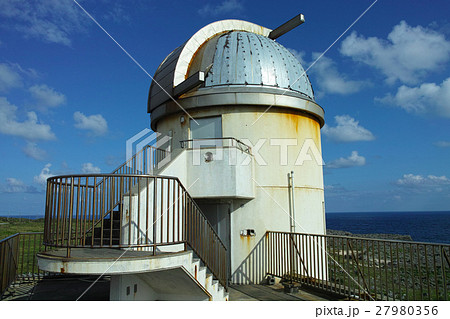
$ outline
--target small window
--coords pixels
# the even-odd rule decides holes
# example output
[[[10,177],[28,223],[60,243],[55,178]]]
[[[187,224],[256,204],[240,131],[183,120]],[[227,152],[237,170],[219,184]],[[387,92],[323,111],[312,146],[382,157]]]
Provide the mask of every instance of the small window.
[[[218,117],[198,118],[194,121],[192,118],[190,121],[190,125],[191,137],[194,141],[192,147],[196,148],[217,147],[222,147],[222,123],[221,118],[219,115]],[[207,140],[201,140],[205,138]]]

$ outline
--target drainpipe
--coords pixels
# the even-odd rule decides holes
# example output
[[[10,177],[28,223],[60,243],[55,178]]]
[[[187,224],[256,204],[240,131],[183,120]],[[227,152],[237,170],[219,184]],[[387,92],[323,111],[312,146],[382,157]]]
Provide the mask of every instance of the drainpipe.
[[[294,173],[295,172],[291,171],[291,189],[292,195],[291,193],[292,205],[292,227],[291,232],[295,232],[295,190],[294,177]]]
[[[295,232],[295,214],[294,185],[294,179],[293,177],[294,173],[292,170],[291,173],[288,173],[288,185],[289,205],[289,211],[290,227],[290,231],[291,233]]]
[[[294,231],[293,230],[292,215],[292,204],[291,187],[291,177],[290,173],[287,174],[288,180],[288,193],[289,211],[289,216],[290,232]]]
[[[289,203],[289,207],[290,229],[291,234],[295,232],[295,194],[294,189],[295,191],[294,178],[294,173],[292,170],[288,175],[288,185]],[[289,254],[290,258],[290,275],[291,273],[290,281],[290,285],[294,284],[293,283],[293,276],[297,273],[294,260],[296,255],[293,247],[294,241],[293,235],[289,235],[290,239],[289,244],[290,250]]]

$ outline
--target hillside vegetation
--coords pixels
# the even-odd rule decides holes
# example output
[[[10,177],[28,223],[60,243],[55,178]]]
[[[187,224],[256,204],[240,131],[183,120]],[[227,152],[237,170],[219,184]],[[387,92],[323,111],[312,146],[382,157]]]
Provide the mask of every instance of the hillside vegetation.
[[[16,233],[21,232],[43,232],[44,226],[44,218],[37,219],[33,220],[25,218],[0,217],[0,240]]]

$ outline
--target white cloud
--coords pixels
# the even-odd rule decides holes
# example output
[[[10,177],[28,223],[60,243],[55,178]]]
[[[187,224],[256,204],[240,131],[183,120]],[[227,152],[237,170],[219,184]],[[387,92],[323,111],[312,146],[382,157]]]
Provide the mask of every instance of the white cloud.
[[[236,13],[242,12],[244,8],[241,2],[237,0],[226,0],[218,4],[213,5],[211,4],[207,4],[197,11],[200,15],[205,16],[215,15],[215,16],[223,14]]]
[[[394,97],[390,93],[383,98],[376,98],[376,100],[386,104],[392,104],[398,106],[411,113],[426,114],[433,114],[450,118],[450,76],[439,85],[432,83],[424,83],[417,87],[410,87],[403,85],[399,87]]]
[[[39,175],[35,176],[34,177],[34,182],[42,186],[45,186],[47,182],[47,178],[54,176],[50,171],[51,164],[49,163],[44,166]]]
[[[39,123],[35,112],[27,112],[27,120],[22,122],[18,121],[16,113],[18,109],[15,105],[10,104],[6,98],[0,96],[0,133],[8,135],[17,136],[22,137],[30,141],[45,140],[52,140],[56,138],[49,125]]]
[[[363,87],[364,83],[360,81],[349,80],[346,75],[341,72],[337,71],[336,63],[331,59],[327,57],[323,56],[310,68],[309,72],[311,76],[315,75],[317,77],[316,84],[319,89],[324,93],[337,94],[343,94],[341,95],[351,94],[359,91]],[[320,53],[313,53],[312,57],[314,62],[320,55]]]
[[[0,92],[6,92],[10,89],[20,87],[22,86],[22,80],[20,75],[16,68],[12,65],[4,63],[0,63]]]
[[[90,131],[93,135],[105,135],[108,129],[107,122],[101,114],[87,116],[82,113],[78,111],[73,114],[73,116],[75,123],[75,127],[79,129],[84,130]]]
[[[442,191],[442,188],[446,186],[450,186],[450,179],[445,176],[438,176],[430,175],[426,176],[410,174],[404,174],[402,178],[398,179],[395,183],[397,186],[404,187],[419,189],[425,189],[431,191],[431,190],[438,191]]]
[[[322,133],[326,136],[331,140],[337,142],[347,142],[366,141],[370,141],[375,139],[374,135],[370,131],[363,127],[359,125],[358,121],[348,115],[342,115],[338,116],[335,116],[335,120],[338,126],[332,127],[325,125],[322,129]]]
[[[36,143],[32,142],[27,142],[26,146],[22,149],[25,154],[27,156],[37,160],[43,160],[45,159],[47,155],[45,151],[39,148]]]
[[[306,62],[305,60],[306,52],[304,51],[299,51],[291,48],[287,48],[294,56],[296,58],[299,60],[303,67],[305,67]]]
[[[102,16],[106,20],[111,20],[117,23],[126,22],[130,22],[131,18],[127,13],[127,12],[122,3],[115,3],[107,2],[109,10]]]
[[[450,147],[450,141],[437,141],[439,142],[435,142],[434,145],[438,147],[447,148],[445,147]]]
[[[346,189],[346,188],[339,184],[335,184],[333,185],[325,185],[324,188],[325,194],[327,197],[331,197],[340,196],[346,194],[350,194],[350,191]]]
[[[44,109],[49,108],[60,106],[60,105],[65,103],[66,99],[65,95],[56,91],[52,88],[44,84],[40,85],[35,85],[29,88],[29,90],[32,95],[37,102],[39,107]]]
[[[92,174],[90,173],[96,174],[101,172],[101,170],[100,168],[95,166],[91,163],[87,162],[89,163],[84,163],[82,164],[82,168],[81,170],[82,172],[88,174]]]
[[[25,185],[21,180],[14,178],[11,177],[6,179],[6,185],[4,186],[2,191],[6,193],[36,193],[37,189],[34,187]]]
[[[71,41],[70,36],[74,34],[85,30],[85,26],[89,21],[81,10],[71,0],[22,1],[24,0],[0,0],[0,17],[2,17],[2,23],[4,27],[8,27],[21,33],[26,37],[31,37],[39,39],[46,42],[70,45]]]
[[[387,78],[387,83],[393,83],[398,80],[405,83],[412,84],[418,83],[422,77],[431,71],[437,70],[447,62],[450,58],[450,42],[446,39],[444,34],[422,26],[412,27],[408,25],[405,21],[401,21],[388,35],[387,40],[374,37],[367,38],[354,32],[343,41],[341,45],[340,51],[343,55],[351,57],[353,60],[364,63],[380,70]]]
[[[334,169],[342,168],[346,168],[360,166],[364,166],[366,163],[366,159],[362,156],[358,155],[358,151],[352,151],[351,155],[349,157],[345,158],[342,157],[338,159],[334,160],[330,162],[325,166],[328,168],[336,168]]]

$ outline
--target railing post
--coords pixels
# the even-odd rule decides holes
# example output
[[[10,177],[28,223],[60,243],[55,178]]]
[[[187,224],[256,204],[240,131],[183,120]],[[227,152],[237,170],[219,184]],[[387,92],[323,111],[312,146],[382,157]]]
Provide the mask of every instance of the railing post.
[[[51,205],[49,204],[50,198],[50,182],[47,178],[46,193],[46,202],[45,207],[44,226],[44,230],[45,230],[44,234],[48,235],[49,233],[49,215],[50,207]]]
[[[73,206],[73,202],[74,192],[73,194],[74,188],[74,177],[73,177],[69,180],[71,181],[70,184],[70,199],[69,206],[70,204],[69,211],[69,222],[68,229],[67,248],[67,255],[68,259],[70,257],[70,253],[72,236],[72,230]]]
[[[153,179],[153,224],[152,222],[153,228],[153,251],[153,255],[156,255],[156,233],[157,207],[157,181],[155,177]]]
[[[97,178],[98,177],[94,176],[93,185],[92,201],[91,214],[91,246],[94,246],[94,227],[95,221],[94,223],[95,217],[95,216],[97,213]]]
[[[444,257],[446,260],[448,265],[450,265],[450,263],[445,251],[443,245],[440,245],[439,249],[440,255],[441,264],[441,268],[443,283],[443,294],[444,300],[447,300],[447,292],[446,275],[444,261]]]

